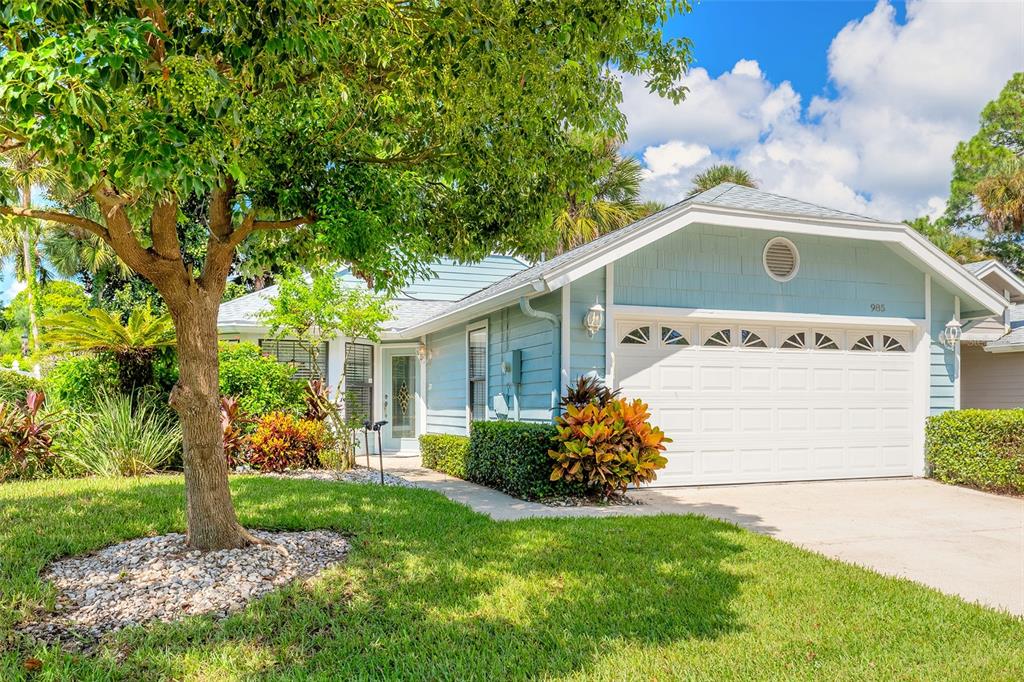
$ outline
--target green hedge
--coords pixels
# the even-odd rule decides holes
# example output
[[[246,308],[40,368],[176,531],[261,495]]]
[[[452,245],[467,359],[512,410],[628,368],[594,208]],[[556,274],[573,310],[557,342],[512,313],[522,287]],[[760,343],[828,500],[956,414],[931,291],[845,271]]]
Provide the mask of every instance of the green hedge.
[[[583,494],[583,485],[550,480],[553,461],[547,454],[556,431],[554,425],[506,421],[479,421],[471,425],[468,459],[466,463],[467,480],[498,489],[523,499],[535,499],[566,495]]]
[[[23,403],[29,390],[42,390],[43,384],[39,379],[8,369],[0,369],[0,401]]]
[[[466,479],[466,465],[469,449],[469,438],[465,436],[446,434],[426,434],[419,437],[420,452],[423,466],[432,469],[437,470],[462,479]]]
[[[252,417],[258,417],[273,411],[281,411],[300,416],[304,409],[303,397],[305,382],[292,379],[295,369],[271,357],[263,355],[259,347],[251,343],[221,343],[219,355],[219,390],[222,395],[235,396],[245,414]]]
[[[926,455],[932,477],[943,482],[970,486],[985,490],[1003,493],[1024,494],[1024,409],[1006,410],[972,410],[948,411],[928,419],[926,430]]]

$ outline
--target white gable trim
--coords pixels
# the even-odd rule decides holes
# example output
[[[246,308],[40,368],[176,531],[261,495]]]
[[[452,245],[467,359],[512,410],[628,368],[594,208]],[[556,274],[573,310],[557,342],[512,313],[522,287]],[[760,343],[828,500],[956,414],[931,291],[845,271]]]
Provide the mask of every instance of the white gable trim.
[[[683,204],[664,212],[662,219],[655,221],[628,239],[613,241],[603,248],[542,275],[547,287],[552,290],[571,282],[690,225],[703,224],[775,232],[867,240],[887,243],[904,248],[910,255],[980,303],[993,314],[1001,314],[1008,304],[1003,298],[922,236],[904,224],[773,215],[766,213],[695,204]]]
[[[997,274],[1010,285],[1017,295],[1024,295],[1024,281],[998,260],[990,260],[985,262],[984,266],[973,273],[979,280],[985,276],[993,272]]]

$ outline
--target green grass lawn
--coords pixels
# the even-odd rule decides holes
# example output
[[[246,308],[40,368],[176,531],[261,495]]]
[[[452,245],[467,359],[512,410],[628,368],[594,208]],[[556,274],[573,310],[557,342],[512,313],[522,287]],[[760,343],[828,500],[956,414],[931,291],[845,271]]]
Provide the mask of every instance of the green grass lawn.
[[[53,593],[37,579],[42,566],[55,557],[82,553],[133,537],[184,530],[181,479],[159,476],[139,481],[78,480],[1,485],[0,490],[0,680],[21,679],[23,657],[33,655],[45,662],[35,679],[456,679],[781,679],[1024,679],[1024,622],[903,581],[886,578],[720,522],[694,517],[551,519],[497,523],[428,491],[243,477],[231,482],[241,519],[247,526],[271,529],[331,528],[352,536],[350,560],[306,586],[294,586],[261,600],[223,622],[197,616],[181,623],[125,630],[93,656],[70,656],[54,650],[12,651],[11,625],[34,609],[52,606]]]

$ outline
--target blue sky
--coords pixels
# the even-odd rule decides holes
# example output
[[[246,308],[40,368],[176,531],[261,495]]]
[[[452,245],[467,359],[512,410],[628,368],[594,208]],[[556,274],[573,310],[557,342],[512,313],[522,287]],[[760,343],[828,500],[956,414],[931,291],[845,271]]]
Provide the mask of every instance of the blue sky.
[[[675,17],[666,25],[666,33],[671,36],[687,36],[693,41],[696,60],[694,65],[718,74],[730,70],[739,59],[756,59],[768,77],[792,82],[795,90],[806,97],[823,93],[834,94],[834,89],[829,84],[826,53],[833,38],[848,22],[862,18],[873,10],[875,2],[835,0],[818,2],[797,1],[706,0],[697,4],[691,14]],[[905,2],[894,3],[900,23],[905,20]]]
[[[629,121],[624,151],[642,160],[646,169],[644,197],[670,203],[687,195],[693,174],[715,163],[732,162],[750,171],[763,189],[856,213],[893,220],[940,214],[944,210],[955,145],[976,132],[978,113],[1000,90],[1013,73],[1024,69],[1024,2],[1017,0],[830,2],[771,2],[708,0],[696,5],[691,14],[674,17],[666,27],[667,34],[693,40],[695,61],[683,82],[691,89],[686,101],[677,106],[647,93],[640,78],[623,75],[623,110]]]

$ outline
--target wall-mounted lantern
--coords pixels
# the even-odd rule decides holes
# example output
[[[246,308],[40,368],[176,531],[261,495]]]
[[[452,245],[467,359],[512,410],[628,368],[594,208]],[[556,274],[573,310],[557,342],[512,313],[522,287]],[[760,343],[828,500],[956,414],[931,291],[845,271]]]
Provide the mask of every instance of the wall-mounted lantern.
[[[600,303],[595,303],[587,312],[583,320],[583,327],[591,338],[601,329],[603,324],[605,311],[603,307]]]

